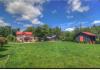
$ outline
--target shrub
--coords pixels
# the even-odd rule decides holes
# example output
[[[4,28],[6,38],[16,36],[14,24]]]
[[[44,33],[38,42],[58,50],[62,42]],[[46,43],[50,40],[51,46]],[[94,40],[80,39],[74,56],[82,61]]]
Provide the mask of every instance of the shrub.
[[[1,47],[5,45],[3,44],[7,44],[7,39],[4,37],[0,37],[0,45]]]
[[[100,44],[100,41],[98,37],[96,40],[97,45],[98,44]]]
[[[13,42],[16,40],[15,36],[11,35],[8,35],[7,38],[8,41]]]

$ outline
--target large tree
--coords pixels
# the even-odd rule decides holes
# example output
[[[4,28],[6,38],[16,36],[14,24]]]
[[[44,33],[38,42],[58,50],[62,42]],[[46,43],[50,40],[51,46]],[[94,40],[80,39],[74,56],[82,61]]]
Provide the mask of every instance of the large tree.
[[[58,40],[59,38],[60,40],[61,31],[62,33],[61,28],[57,27],[56,27],[52,29],[53,34],[55,34]]]
[[[10,34],[11,34],[11,27],[10,26],[6,26],[4,27],[0,27],[0,35],[6,37]]]
[[[45,40],[45,37],[50,34],[49,26],[47,25],[41,25],[43,26],[38,26],[35,31],[35,34],[38,38],[39,36],[40,41],[41,39],[44,40]]]

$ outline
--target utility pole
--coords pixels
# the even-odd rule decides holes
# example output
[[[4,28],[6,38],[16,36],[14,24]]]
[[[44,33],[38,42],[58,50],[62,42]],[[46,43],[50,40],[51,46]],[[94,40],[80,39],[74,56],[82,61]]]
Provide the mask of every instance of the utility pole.
[[[11,25],[10,31],[11,31],[10,35],[12,35],[12,22]]]

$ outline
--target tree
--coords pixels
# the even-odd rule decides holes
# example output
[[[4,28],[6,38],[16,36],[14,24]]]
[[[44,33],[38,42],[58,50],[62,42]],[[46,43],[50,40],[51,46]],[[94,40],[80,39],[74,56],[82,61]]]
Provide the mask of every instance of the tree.
[[[52,29],[53,31],[52,30],[53,34],[55,34],[58,40],[59,39],[60,39],[61,32],[61,28],[57,27],[56,27]]]
[[[49,30],[49,26],[45,24],[45,25],[42,26],[42,31],[45,37],[46,36],[48,35],[50,31]]]
[[[3,37],[7,37],[11,32],[11,27],[10,26],[6,26],[4,27],[0,27],[0,35],[5,36]]]
[[[7,40],[11,42],[15,42],[16,41],[16,37],[13,35],[8,35],[7,38]]]
[[[97,38],[96,38],[99,43],[100,43],[100,26],[97,26],[94,24],[91,30],[92,30],[92,32],[96,34]]]
[[[23,32],[32,32],[35,36],[35,32],[36,28],[34,27],[29,27]]]
[[[16,36],[16,32],[21,30],[19,28],[15,28],[10,30],[12,30],[12,31],[10,35],[15,36]]]
[[[40,40],[45,40],[45,37],[50,34],[50,30],[48,26],[49,25],[41,25],[43,26],[38,26],[35,31],[35,35],[40,38],[38,39]]]
[[[65,41],[73,41],[74,35],[75,37],[74,32],[63,32],[61,36],[60,35],[60,40]]]

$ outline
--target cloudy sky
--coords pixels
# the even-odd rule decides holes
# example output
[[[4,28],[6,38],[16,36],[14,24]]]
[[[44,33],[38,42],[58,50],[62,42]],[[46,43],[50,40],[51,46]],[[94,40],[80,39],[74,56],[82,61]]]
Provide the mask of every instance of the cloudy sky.
[[[0,26],[4,26],[8,25],[13,27],[14,28],[21,28],[22,30],[30,26],[35,26],[40,25],[47,24],[51,27],[55,27],[57,26],[62,28],[62,30],[71,31],[76,27],[79,27],[81,22],[83,27],[88,27],[94,25],[92,24],[100,25],[100,0],[0,0]]]

